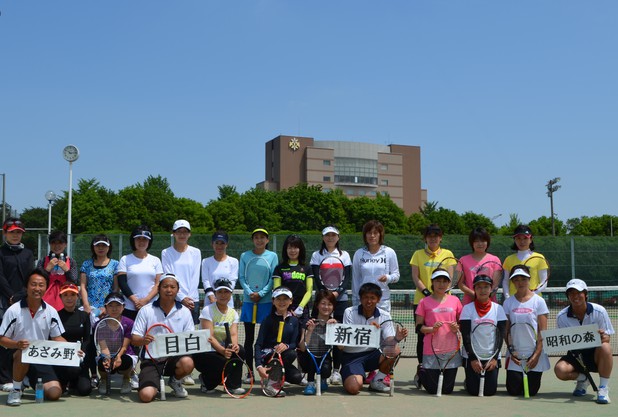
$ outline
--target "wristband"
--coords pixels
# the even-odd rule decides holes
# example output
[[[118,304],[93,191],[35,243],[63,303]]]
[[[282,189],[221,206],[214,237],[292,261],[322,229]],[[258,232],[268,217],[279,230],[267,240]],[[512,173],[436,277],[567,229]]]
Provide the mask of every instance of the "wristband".
[[[422,294],[426,297],[430,296],[432,294],[431,291],[429,291],[426,287],[423,291],[422,289]]]

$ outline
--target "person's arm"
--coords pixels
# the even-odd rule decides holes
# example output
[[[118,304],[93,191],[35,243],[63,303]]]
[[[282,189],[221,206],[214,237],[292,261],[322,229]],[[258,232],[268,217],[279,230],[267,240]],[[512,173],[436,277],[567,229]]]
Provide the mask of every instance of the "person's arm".
[[[143,300],[144,301],[144,305],[148,303],[157,295],[158,291],[159,282],[162,274],[157,274],[154,281],[153,285],[151,289],[147,295]]]
[[[87,285],[88,279],[86,273],[82,272],[80,274],[80,294],[83,308],[86,313],[90,313],[91,312],[91,308],[89,303],[87,289]]]
[[[77,266],[77,264],[74,258],[69,258],[69,270],[65,273],[67,280],[75,284],[79,284],[79,272]]]
[[[303,308],[307,305],[311,298],[313,289],[313,277],[314,276],[310,275],[306,277],[306,291],[304,295],[299,304],[299,307]]]
[[[388,248],[386,253],[388,266],[389,266],[389,271],[385,271],[387,278],[387,284],[397,283],[400,279],[400,275],[398,261],[396,253],[392,248]]]
[[[471,320],[466,319],[460,321],[460,326],[461,330],[460,331],[462,338],[462,342],[468,355],[468,359],[471,361],[478,360],[472,348],[471,341]]]
[[[422,292],[425,297],[431,295],[431,291],[427,288],[421,280],[420,277],[420,269],[415,265],[411,265],[411,271],[412,279],[414,283],[417,290],[421,292]]]

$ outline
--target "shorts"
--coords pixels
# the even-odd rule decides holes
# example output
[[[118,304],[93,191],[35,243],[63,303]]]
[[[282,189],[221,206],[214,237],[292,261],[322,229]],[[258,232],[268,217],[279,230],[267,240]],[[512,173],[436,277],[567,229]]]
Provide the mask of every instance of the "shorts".
[[[58,378],[52,365],[36,364],[30,364],[27,374],[31,385],[34,387],[34,385],[39,378],[41,378],[43,383],[46,383],[52,381],[58,381]]]
[[[158,389],[159,387],[160,378],[154,363],[150,360],[142,360],[140,364],[139,383],[139,390],[140,390],[146,387],[154,387]],[[163,376],[173,376],[175,373],[176,364],[182,357],[173,357],[168,360],[163,371]]]
[[[240,317],[240,321],[247,323],[252,323],[253,315],[253,307],[255,303],[248,301],[244,301],[242,305]],[[257,303],[257,310],[256,323],[259,324],[271,313],[272,307],[272,303],[273,302]]]
[[[575,354],[581,353],[584,364],[588,372],[598,372],[597,364],[595,363],[594,358],[595,348],[591,348],[589,349],[584,349],[579,351],[575,351]],[[583,371],[581,368],[581,366],[574,355],[570,351],[559,359],[562,361],[564,361],[570,364],[579,372]]]
[[[343,352],[341,360],[341,370],[340,372],[343,380],[347,379],[347,377],[354,375],[360,375],[364,377],[366,372],[370,372],[379,368],[381,354],[378,348],[367,352],[351,353]]]

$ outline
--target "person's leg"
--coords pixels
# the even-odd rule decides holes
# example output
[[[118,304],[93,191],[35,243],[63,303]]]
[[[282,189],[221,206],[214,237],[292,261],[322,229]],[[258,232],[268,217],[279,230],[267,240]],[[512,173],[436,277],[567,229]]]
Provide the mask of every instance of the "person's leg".
[[[455,383],[458,367],[453,368],[444,369],[444,376],[443,381],[442,394],[448,395],[452,393],[454,389]]]
[[[506,381],[506,388],[509,395],[514,396],[519,396],[523,394],[523,374],[521,371],[511,370],[507,370]]]
[[[254,354],[253,350],[254,348],[255,328],[255,324],[248,322],[244,322],[245,338],[244,345],[243,345],[245,352],[246,357],[246,361],[252,372],[255,368],[254,363]]]
[[[38,378],[41,378],[43,383],[45,399],[49,401],[56,401],[61,397],[63,390],[54,371],[53,365],[42,365],[34,364],[29,367],[27,374],[29,378],[34,384]]]
[[[535,396],[538,392],[541,386],[541,380],[543,373],[541,372],[529,371],[528,374],[528,382],[529,392],[530,396]]]
[[[296,351],[293,349],[286,349],[281,355],[282,360],[284,364],[285,372],[285,381],[294,384],[300,384],[303,378],[302,374],[299,369],[293,364],[297,357]]]

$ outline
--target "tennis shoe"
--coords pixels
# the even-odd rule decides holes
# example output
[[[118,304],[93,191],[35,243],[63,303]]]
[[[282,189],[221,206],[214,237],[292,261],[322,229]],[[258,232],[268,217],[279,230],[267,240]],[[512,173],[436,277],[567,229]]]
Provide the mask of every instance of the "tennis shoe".
[[[308,385],[308,381],[305,375],[303,375],[303,377],[299,384],[299,385],[304,387]]]
[[[244,384],[251,384],[251,376],[248,372],[242,380],[243,385]]]
[[[609,388],[606,386],[600,386],[598,389],[597,397],[596,402],[598,404],[608,404],[611,402],[609,396]]]
[[[342,378],[340,374],[337,370],[334,370],[331,375],[329,379],[331,385],[341,385],[342,383]]]
[[[107,382],[106,384],[107,378],[102,376],[99,381],[98,390],[99,394],[102,395],[106,395],[108,394],[107,389]]]
[[[374,379],[370,382],[369,387],[369,389],[373,391],[382,392],[390,392],[390,388],[385,384],[383,380],[378,380]]]
[[[580,397],[586,395],[586,392],[589,385],[589,381],[586,379],[582,380],[584,381],[577,381],[575,390],[574,390],[572,395],[578,397]]]
[[[310,382],[309,381],[303,392],[305,396],[306,395],[316,395],[316,389],[315,382],[313,381]]]
[[[200,391],[205,394],[213,394],[216,392],[216,388],[210,389],[208,389],[206,385],[202,384],[200,386]]]
[[[376,370],[372,371],[365,377],[364,382],[366,384],[370,384],[374,378],[377,372],[375,371]]]
[[[285,391],[282,390],[277,393],[277,388],[272,385],[268,384],[264,389],[266,395],[272,397],[285,397],[286,395]]]
[[[139,387],[139,378],[137,374],[132,374],[131,378],[130,379],[130,383],[132,390],[137,390]]]
[[[178,380],[174,377],[172,375],[169,379],[168,384],[172,389],[172,394],[177,397],[180,398],[185,398],[189,395],[188,394],[186,390],[182,385],[182,380]]]
[[[21,405],[21,403],[22,391],[20,390],[13,389],[8,393],[7,404],[9,406],[17,406]]]
[[[192,375],[188,375],[181,379],[183,385],[185,385],[190,386],[195,385],[195,380],[190,376]]]
[[[131,378],[123,378],[121,388],[119,393],[123,395],[130,394],[132,390],[130,379]]]
[[[90,384],[92,388],[92,389],[96,389],[99,385],[99,378],[96,376],[92,376],[90,380]]]
[[[2,385],[2,391],[5,392],[11,392],[13,389],[13,384],[14,383],[10,382]]]
[[[230,390],[230,393],[234,395],[242,395],[246,393],[246,389],[239,387],[240,388],[235,388]]]

